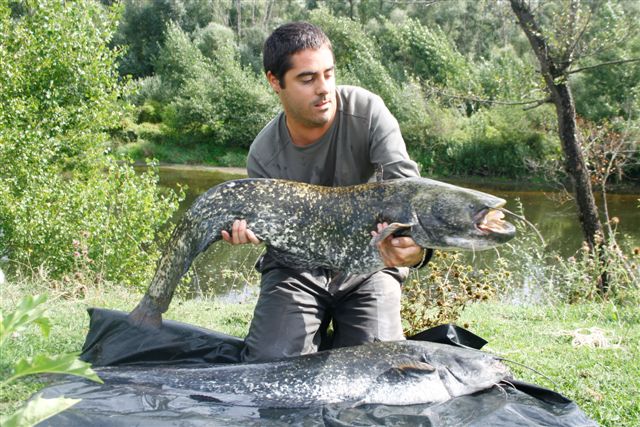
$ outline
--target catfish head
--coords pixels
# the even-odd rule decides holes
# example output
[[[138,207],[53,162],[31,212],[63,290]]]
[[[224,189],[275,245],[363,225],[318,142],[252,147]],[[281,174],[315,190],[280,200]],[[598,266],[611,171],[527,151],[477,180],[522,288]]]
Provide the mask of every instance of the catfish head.
[[[411,200],[414,217],[411,233],[414,239],[420,246],[438,249],[455,249],[478,250],[488,249],[508,241],[515,236],[515,227],[504,219],[504,213],[500,210],[507,202],[503,199],[481,192],[427,179],[422,178],[416,181],[418,185]]]

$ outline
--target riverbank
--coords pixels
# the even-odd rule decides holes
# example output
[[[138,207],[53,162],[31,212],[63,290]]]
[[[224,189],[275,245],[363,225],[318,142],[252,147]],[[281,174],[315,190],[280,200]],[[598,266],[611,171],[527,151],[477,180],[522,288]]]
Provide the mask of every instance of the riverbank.
[[[523,179],[516,179],[500,177],[480,176],[427,176],[430,178],[440,180],[457,185],[463,185],[473,181],[478,187],[490,188],[502,191],[516,191],[526,187],[530,191],[539,191],[552,192],[561,191],[562,187],[560,183],[547,182],[535,177],[527,180]],[[226,179],[236,179],[248,176],[246,168],[238,166],[228,166],[188,161],[184,163],[159,162],[159,165],[165,168],[177,171],[197,171],[224,174]],[[617,184],[610,184],[607,188],[607,192],[613,194],[640,194],[640,182],[629,181]],[[142,167],[146,165],[144,161],[136,160],[135,166]],[[600,189],[594,187],[594,192],[598,193]]]
[[[534,369],[548,378],[515,364],[509,364],[516,378],[556,390],[573,400],[591,417],[604,426],[640,426],[640,409],[635,398],[640,385],[640,315],[635,307],[619,307],[606,302],[575,305],[561,305],[516,306],[491,302],[473,304],[466,309],[457,323],[490,341],[485,350]],[[80,351],[88,329],[87,307],[98,307],[128,311],[134,307],[141,295],[119,286],[105,285],[90,288],[80,284],[68,284],[62,289],[54,289],[48,279],[4,284],[0,308],[8,314],[24,294],[44,294],[48,296],[48,316],[52,324],[50,336],[44,339],[35,326],[12,338],[0,363],[0,371],[3,378],[17,359],[39,353],[55,354]],[[246,335],[254,304],[222,304],[211,299],[183,300],[175,299],[165,318],[186,322],[238,336]],[[42,386],[39,382],[28,379],[13,386],[0,389],[0,413],[8,413]]]

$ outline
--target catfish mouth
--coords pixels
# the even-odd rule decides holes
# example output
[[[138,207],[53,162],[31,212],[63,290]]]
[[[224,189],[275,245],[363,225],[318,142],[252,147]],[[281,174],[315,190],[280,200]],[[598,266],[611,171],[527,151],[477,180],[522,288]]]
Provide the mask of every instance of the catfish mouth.
[[[485,235],[492,235],[502,240],[503,239],[507,240],[513,237],[515,233],[515,227],[510,223],[504,220],[505,215],[500,206],[492,209],[488,207],[483,209],[476,214],[474,218],[475,228]]]

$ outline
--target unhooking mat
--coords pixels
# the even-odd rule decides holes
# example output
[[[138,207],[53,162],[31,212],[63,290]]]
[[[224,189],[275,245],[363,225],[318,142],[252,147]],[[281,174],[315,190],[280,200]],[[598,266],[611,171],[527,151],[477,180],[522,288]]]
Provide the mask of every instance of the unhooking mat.
[[[442,426],[596,426],[576,404],[556,392],[510,379],[437,403],[397,404],[334,402],[287,407],[287,400],[246,401],[248,395],[261,396],[261,375],[275,374],[283,388],[314,396],[315,391],[306,388],[305,376],[320,365],[328,367],[327,376],[351,362],[349,358],[332,357],[346,352],[342,349],[325,351],[313,356],[287,359],[287,365],[277,361],[270,364],[239,364],[239,357],[243,342],[238,338],[177,322],[164,321],[162,328],[152,333],[131,326],[126,320],[126,313],[90,308],[91,324],[81,358],[92,363],[105,382],[101,384],[69,376],[38,393],[46,398],[62,396],[83,399],[73,407],[39,424],[43,426],[274,426],[298,425],[311,426],[389,425]],[[479,348],[487,342],[467,331],[448,324],[420,333],[413,338],[434,342],[428,345],[450,362],[451,380],[483,376],[466,347]],[[411,383],[424,374],[425,363],[399,360],[401,368],[385,371],[379,376],[386,385],[392,384],[399,395],[412,397]],[[380,361],[367,360],[344,372],[342,384],[329,383],[328,392],[354,394],[359,382],[358,375],[378,375],[376,369],[384,369],[382,353]],[[225,393],[212,393],[206,386],[212,377],[229,379]],[[295,363],[306,360],[313,364],[292,373],[286,371],[286,366],[306,366]],[[241,382],[244,388],[234,395],[234,387]],[[291,378],[301,379],[292,385]],[[399,352],[394,357],[403,358]]]

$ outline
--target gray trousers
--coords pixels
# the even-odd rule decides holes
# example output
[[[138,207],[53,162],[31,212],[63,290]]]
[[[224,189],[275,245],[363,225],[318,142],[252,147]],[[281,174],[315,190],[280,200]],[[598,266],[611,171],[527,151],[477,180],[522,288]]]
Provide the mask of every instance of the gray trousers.
[[[272,260],[267,253],[259,262],[257,268],[262,274],[260,293],[242,354],[242,361],[264,361],[310,353],[323,349],[357,345],[378,340],[387,341],[404,339],[400,315],[401,284],[409,273],[407,268],[390,268],[368,275],[347,275],[323,269],[302,271],[284,267]],[[329,338],[326,330],[331,322],[334,334]]]

